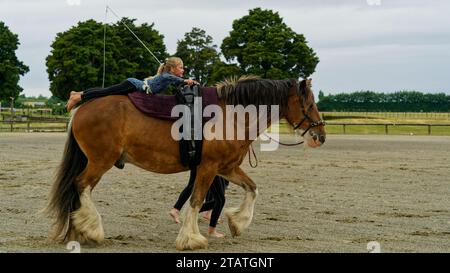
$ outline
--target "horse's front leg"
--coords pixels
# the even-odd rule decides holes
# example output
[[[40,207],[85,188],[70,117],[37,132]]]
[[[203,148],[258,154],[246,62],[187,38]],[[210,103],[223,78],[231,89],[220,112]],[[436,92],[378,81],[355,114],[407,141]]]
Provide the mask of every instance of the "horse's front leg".
[[[228,219],[228,223],[232,236],[237,236],[241,235],[244,230],[249,226],[253,218],[254,206],[258,193],[256,185],[246,174],[240,167],[236,167],[232,172],[225,175],[221,174],[224,177],[234,183],[244,188],[245,192],[246,191],[244,200],[239,208],[233,208],[225,209],[224,212]]]
[[[205,198],[207,192],[211,185],[216,174],[216,172],[212,171],[210,167],[198,167],[197,174],[192,194],[191,193],[190,204],[183,212],[182,217],[182,226],[176,240],[176,247],[178,250],[197,249],[207,248],[208,244],[208,240],[204,236],[200,234],[198,224],[198,214]]]

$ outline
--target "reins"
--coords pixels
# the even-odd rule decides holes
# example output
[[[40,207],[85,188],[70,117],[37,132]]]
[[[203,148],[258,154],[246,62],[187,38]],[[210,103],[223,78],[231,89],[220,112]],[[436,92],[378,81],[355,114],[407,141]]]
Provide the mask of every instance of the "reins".
[[[252,145],[253,144],[250,144],[249,151],[248,150],[249,158],[249,164],[252,168],[256,168],[258,165],[258,160],[256,154]],[[255,159],[255,165],[253,165],[251,161],[251,157],[250,150],[252,151],[254,159]]]
[[[262,133],[271,140],[283,146],[296,146],[304,143],[304,141],[301,141],[297,143],[283,143],[277,140],[270,137],[270,136],[265,133]]]

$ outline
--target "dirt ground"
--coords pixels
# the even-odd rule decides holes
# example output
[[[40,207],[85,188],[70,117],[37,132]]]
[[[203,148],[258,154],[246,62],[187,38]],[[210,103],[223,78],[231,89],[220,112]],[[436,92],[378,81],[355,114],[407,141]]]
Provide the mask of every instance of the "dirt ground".
[[[217,227],[228,235],[225,239],[210,238],[208,249],[196,252],[368,252],[368,243],[374,241],[379,244],[381,252],[450,252],[450,137],[406,136],[353,136],[329,135],[323,148],[313,149],[301,147],[283,147],[273,152],[258,152],[259,166],[253,170],[246,161],[242,166],[259,187],[259,195],[255,208],[254,220],[247,231],[241,236],[236,238],[231,237],[225,220]],[[55,171],[61,159],[66,133],[1,133],[0,138],[0,252],[69,252],[65,245],[46,239],[51,226],[51,220],[38,213],[45,205]],[[188,173],[163,175],[147,172],[127,164],[124,170],[111,169],[103,178],[93,193],[94,202],[103,217],[106,240],[102,245],[95,247],[82,247],[82,252],[175,252],[175,240],[180,226],[174,223],[168,215],[168,211],[187,182]],[[243,198],[243,191],[233,183],[227,191],[227,207],[239,205]],[[208,222],[200,220],[200,231],[206,233]],[[291,137],[284,137],[285,141],[296,141]]]

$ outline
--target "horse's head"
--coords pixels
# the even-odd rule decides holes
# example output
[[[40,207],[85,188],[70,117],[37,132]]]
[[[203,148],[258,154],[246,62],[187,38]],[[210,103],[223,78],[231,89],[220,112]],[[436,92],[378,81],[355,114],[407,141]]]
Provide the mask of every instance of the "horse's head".
[[[321,145],[325,142],[326,134],[324,126],[325,124],[321,117],[316,105],[311,87],[311,78],[300,82],[293,81],[289,94],[288,103],[288,108],[286,112],[286,119],[294,128],[294,130],[300,129],[303,130],[302,135],[305,139],[306,143],[311,147],[317,147]]]

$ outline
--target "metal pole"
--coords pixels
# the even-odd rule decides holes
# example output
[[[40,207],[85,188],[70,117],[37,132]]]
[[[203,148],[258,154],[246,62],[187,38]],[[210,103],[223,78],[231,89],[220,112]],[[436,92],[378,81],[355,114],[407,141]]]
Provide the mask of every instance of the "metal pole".
[[[11,132],[13,132],[13,128],[14,116],[14,111],[13,113],[14,107],[14,97],[10,97],[11,99],[11,118],[10,123],[11,121],[10,125],[11,123]]]

